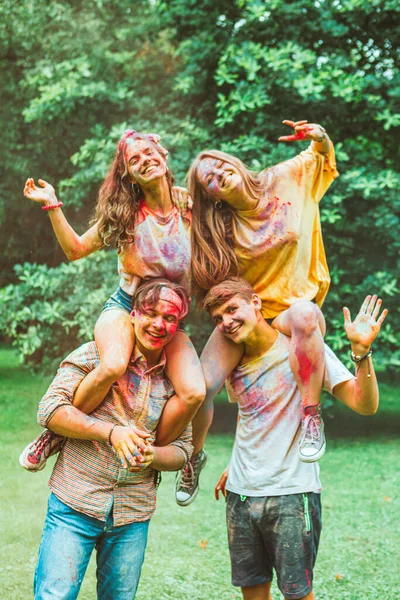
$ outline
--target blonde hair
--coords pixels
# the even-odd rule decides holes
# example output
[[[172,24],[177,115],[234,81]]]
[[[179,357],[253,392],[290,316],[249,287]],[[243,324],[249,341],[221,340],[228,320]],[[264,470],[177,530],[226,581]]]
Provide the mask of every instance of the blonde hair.
[[[208,150],[200,153],[192,163],[187,176],[189,193],[193,200],[192,219],[192,286],[199,304],[208,290],[231,275],[235,276],[239,274],[237,259],[234,250],[233,225],[233,218],[234,210],[227,203],[222,202],[220,207],[216,207],[215,200],[201,184],[198,173],[199,164],[206,158],[213,158],[232,165],[242,175],[244,188],[247,195],[254,200],[258,200],[263,190],[263,178],[257,173],[251,171],[237,158],[227,153],[215,150]]]

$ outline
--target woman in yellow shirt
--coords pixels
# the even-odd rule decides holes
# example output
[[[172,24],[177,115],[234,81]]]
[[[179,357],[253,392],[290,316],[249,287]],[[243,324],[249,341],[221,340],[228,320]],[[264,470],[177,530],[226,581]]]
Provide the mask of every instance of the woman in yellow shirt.
[[[324,372],[324,344],[325,322],[320,308],[327,293],[330,280],[321,233],[318,203],[337,175],[333,146],[324,129],[319,124],[309,124],[305,121],[283,121],[294,129],[294,135],[278,138],[282,141],[311,140],[310,147],[294,158],[255,174],[248,170],[238,158],[215,150],[201,152],[194,161],[188,173],[189,192],[193,200],[192,227],[192,281],[194,289],[200,300],[210,288],[230,275],[239,275],[248,280],[262,301],[262,314],[275,328],[291,337],[290,350],[290,363],[301,394],[303,411],[303,434],[299,450],[301,459],[308,463],[320,458],[326,449],[320,413],[320,394]],[[239,346],[215,330],[204,349],[202,360],[207,389],[206,399],[193,421],[194,463],[206,462],[201,452],[206,434],[213,416],[212,399],[238,361]],[[188,504],[189,485],[183,476],[183,486],[177,490],[177,503]],[[240,335],[240,323],[232,323],[232,338]]]

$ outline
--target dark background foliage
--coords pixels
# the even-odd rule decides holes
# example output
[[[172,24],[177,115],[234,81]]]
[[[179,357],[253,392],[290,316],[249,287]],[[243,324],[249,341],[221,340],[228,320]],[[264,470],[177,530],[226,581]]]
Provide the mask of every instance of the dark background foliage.
[[[328,325],[328,341],[339,354],[348,349],[342,330],[341,306],[347,305],[355,312],[366,292],[377,291],[391,312],[376,349],[378,367],[392,377],[400,363],[398,344],[399,321],[399,221],[400,213],[398,151],[400,117],[399,36],[399,3],[389,0],[235,0],[199,0],[144,1],[71,0],[61,2],[4,0],[0,6],[0,75],[3,85],[0,119],[3,128],[0,149],[3,179],[0,189],[0,259],[1,263],[0,322],[4,335],[13,340],[27,361],[40,365],[58,358],[89,337],[103,301],[117,284],[116,260],[113,249],[67,266],[44,213],[21,195],[26,177],[41,177],[54,184],[69,220],[79,233],[85,231],[118,137],[126,127],[160,134],[170,151],[172,167],[180,184],[195,154],[206,147],[216,147],[238,155],[253,169],[263,168],[293,155],[303,147],[278,145],[277,138],[284,133],[283,118],[303,119],[324,124],[336,146],[340,176],[321,203],[324,237],[332,278],[331,289],[324,307]],[[188,327],[199,348],[211,330],[205,315],[193,312]]]

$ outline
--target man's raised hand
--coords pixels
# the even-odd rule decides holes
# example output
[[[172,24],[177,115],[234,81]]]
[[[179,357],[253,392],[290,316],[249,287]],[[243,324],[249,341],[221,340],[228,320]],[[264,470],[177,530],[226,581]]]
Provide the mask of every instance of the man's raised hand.
[[[368,295],[365,299],[361,307],[359,312],[352,322],[349,309],[346,307],[343,308],[344,320],[344,325],[347,336],[352,345],[360,349],[360,352],[368,352],[371,345],[379,333],[382,325],[388,313],[388,309],[384,309],[380,315],[382,300],[375,295]]]

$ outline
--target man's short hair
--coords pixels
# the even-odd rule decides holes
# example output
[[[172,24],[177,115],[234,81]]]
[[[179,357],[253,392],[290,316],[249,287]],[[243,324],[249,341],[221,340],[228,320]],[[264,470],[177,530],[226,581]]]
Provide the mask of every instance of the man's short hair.
[[[156,305],[160,298],[163,289],[167,288],[174,292],[178,296],[181,301],[181,308],[179,316],[179,320],[184,319],[187,314],[189,309],[190,299],[188,293],[183,286],[177,284],[163,278],[147,279],[139,285],[133,296],[132,307],[140,312]]]
[[[208,292],[203,301],[203,308],[210,314],[215,309],[220,307],[236,295],[244,299],[245,301],[250,302],[255,292],[251,285],[243,277],[229,277],[222,282],[213,286]]]

